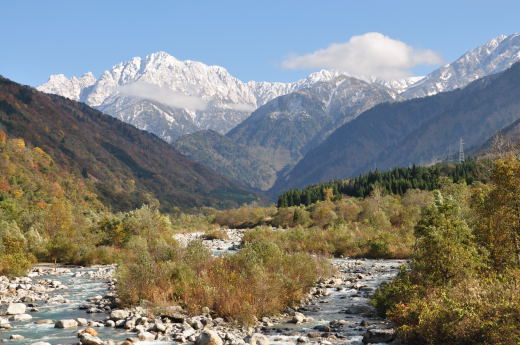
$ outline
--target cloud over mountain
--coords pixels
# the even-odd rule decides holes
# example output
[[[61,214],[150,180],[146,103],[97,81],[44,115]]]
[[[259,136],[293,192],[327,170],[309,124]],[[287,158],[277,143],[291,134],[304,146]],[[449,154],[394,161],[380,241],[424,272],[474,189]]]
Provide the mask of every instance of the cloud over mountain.
[[[440,65],[443,61],[440,55],[431,50],[416,50],[402,41],[396,40],[377,32],[372,32],[352,37],[345,43],[334,43],[323,49],[307,54],[299,56],[290,56],[282,62],[282,66],[289,69],[318,69],[322,68],[338,70],[358,77],[375,77],[386,80],[391,80],[409,77],[411,74],[410,70],[414,67],[420,65]]]
[[[154,101],[165,104],[174,108],[184,108],[195,111],[200,110],[205,110],[207,106],[207,102],[200,97],[188,96],[170,89],[162,87],[142,81],[136,81],[136,82],[120,86],[118,88],[119,93],[127,96],[131,96]]]

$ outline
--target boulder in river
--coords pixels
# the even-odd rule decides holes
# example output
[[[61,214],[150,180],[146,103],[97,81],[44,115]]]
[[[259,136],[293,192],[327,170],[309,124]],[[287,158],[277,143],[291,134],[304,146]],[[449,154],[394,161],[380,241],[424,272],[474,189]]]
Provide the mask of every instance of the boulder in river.
[[[395,339],[395,333],[394,329],[369,329],[364,335],[362,340],[364,344],[381,343],[389,342]]]
[[[88,333],[82,333],[80,336],[80,344],[85,345],[104,345],[104,342],[99,338]]]
[[[76,320],[79,326],[87,326],[88,324],[88,320],[84,318],[76,318]]]
[[[305,315],[301,313],[297,312],[295,312],[291,321],[292,323],[299,324],[304,322],[305,320]]]
[[[215,331],[211,330],[205,330],[201,332],[201,333],[198,337],[195,342],[195,345],[223,345],[223,342],[219,335]]]
[[[9,318],[11,321],[20,322],[27,321],[32,319],[32,316],[28,314],[15,314],[17,315],[13,315]]]
[[[0,316],[0,329],[10,329],[12,327],[9,322],[8,319],[4,318],[1,318]]]
[[[78,324],[76,320],[68,319],[64,319],[66,320],[60,320],[56,322],[54,327],[57,328],[71,328],[78,327]]]
[[[86,334],[86,333],[96,337],[97,335],[98,337],[98,334],[96,330],[90,327],[85,329],[80,332],[79,336]]]
[[[259,333],[255,333],[245,339],[244,340],[251,345],[270,345],[269,339],[264,335]]]
[[[7,308],[6,313],[8,315],[13,315],[24,314],[26,311],[26,305],[22,303],[10,303]]]

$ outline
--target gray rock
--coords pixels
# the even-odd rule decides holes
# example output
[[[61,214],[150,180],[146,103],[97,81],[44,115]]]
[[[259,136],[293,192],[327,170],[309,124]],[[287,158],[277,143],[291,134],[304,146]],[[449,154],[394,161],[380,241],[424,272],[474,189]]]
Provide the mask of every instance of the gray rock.
[[[22,303],[10,303],[7,308],[6,313],[7,315],[11,315],[24,314],[26,311],[26,305]]]
[[[161,322],[156,322],[155,325],[155,330],[159,332],[163,333],[166,331],[166,327],[167,328],[165,324]]]
[[[140,332],[138,335],[139,340],[144,341],[151,340],[155,340],[156,336],[153,334],[149,332]]]
[[[198,320],[195,320],[190,323],[191,327],[192,327],[196,330],[202,329],[203,328],[203,324]]]
[[[79,326],[87,326],[89,323],[87,319],[83,318],[77,318],[76,320]]]
[[[32,316],[28,314],[19,314],[15,315],[12,315],[9,319],[9,320],[17,322],[21,322],[31,320],[32,318]]]
[[[244,340],[251,345],[270,345],[269,339],[264,335],[259,333],[255,333],[245,339]]]
[[[299,324],[304,322],[305,321],[305,317],[304,314],[297,312],[295,312],[291,321],[292,323]]]
[[[330,332],[331,330],[330,326],[326,325],[318,325],[314,327],[314,329],[319,331],[322,332]]]
[[[104,345],[104,342],[99,338],[88,333],[82,333],[80,336],[80,344],[85,345]]]
[[[130,320],[126,320],[126,322],[124,324],[124,328],[127,329],[131,329],[135,328],[136,324],[136,321],[133,319],[128,319]]]
[[[54,327],[57,328],[71,328],[78,327],[78,324],[76,320],[68,319],[64,319],[66,320],[60,320],[56,322]]]
[[[110,318],[115,321],[128,318],[130,314],[128,311],[120,309],[115,309],[117,310],[113,310],[110,315]]]
[[[112,320],[107,320],[105,323],[105,327],[115,327],[116,325],[116,323]]]
[[[364,344],[379,343],[389,342],[395,339],[395,330],[393,329],[369,329],[364,335],[362,340]]]
[[[25,338],[25,337],[21,335],[20,335],[15,334],[11,335],[9,339],[12,340],[24,340]]]
[[[201,333],[198,337],[195,342],[195,345],[223,345],[223,342],[219,335],[215,331],[211,330],[205,330],[201,332]]]
[[[46,342],[34,342],[36,343],[31,343],[31,345],[51,345],[50,343]]]

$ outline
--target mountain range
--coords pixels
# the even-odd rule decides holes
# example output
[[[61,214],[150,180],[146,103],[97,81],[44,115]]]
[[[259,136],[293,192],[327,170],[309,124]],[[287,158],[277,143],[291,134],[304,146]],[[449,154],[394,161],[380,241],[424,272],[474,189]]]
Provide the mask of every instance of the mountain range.
[[[97,79],[89,72],[79,78],[73,77],[69,79],[62,75],[52,75],[46,83],[36,88],[41,91],[60,95],[86,104],[111,115],[138,128],[152,132],[168,142],[172,142],[181,136],[200,130],[210,129],[224,134],[249,116],[253,111],[273,98],[310,86],[317,82],[334,78],[340,72],[324,71],[311,74],[306,78],[293,83],[265,82],[243,82],[231,75],[225,68],[218,66],[209,66],[199,62],[187,60],[182,61],[160,50],[143,58],[136,57],[129,61],[118,64],[106,71]]]
[[[24,139],[27,145],[40,148],[52,157],[57,168],[73,173],[82,179],[83,183],[92,185],[103,202],[115,210],[126,210],[135,208],[154,199],[159,200],[163,209],[170,210],[176,207],[184,208],[205,206],[230,207],[259,199],[257,195],[250,190],[229,180],[216,172],[190,160],[176,150],[170,145],[153,134],[143,131],[81,103],[56,95],[49,95],[0,77],[0,129],[4,130],[10,137]]]
[[[408,166],[412,164],[427,165],[443,161],[451,150],[457,149],[461,137],[468,147],[481,145],[497,132],[520,118],[520,63],[516,63],[509,69],[503,72],[476,80],[464,88],[431,96],[399,102],[380,104],[365,112],[354,120],[339,128],[322,143],[309,152],[287,175],[277,181],[275,189],[282,190],[295,187],[300,187],[327,180],[354,176],[377,168],[383,171],[396,166]]]
[[[232,76],[222,67],[205,65],[199,62],[178,60],[162,51],[117,65],[96,79],[91,73],[79,78],[67,78],[62,75],[53,76],[37,89],[84,102],[135,126],[158,135],[189,157],[253,188],[275,192],[304,183],[318,182],[330,177],[347,177],[371,167],[391,167],[394,163],[393,156],[379,158],[373,157],[370,147],[355,154],[366,157],[367,162],[350,161],[348,168],[326,172],[309,177],[310,170],[322,168],[318,164],[309,170],[306,162],[318,163],[310,157],[326,149],[335,151],[351,146],[357,136],[341,136],[336,133],[354,121],[368,121],[372,107],[387,110],[370,124],[376,134],[379,126],[403,126],[403,136],[407,135],[406,127],[415,128],[416,117],[403,117],[403,123],[388,124],[386,116],[399,108],[400,102],[419,102],[422,98],[462,88],[476,80],[505,70],[520,59],[520,34],[495,38],[426,76],[394,81],[383,81],[372,78],[361,80],[340,72],[322,70],[294,83],[256,82],[243,82]],[[427,163],[439,158],[442,150],[438,149],[415,154],[399,162]],[[429,101],[446,108],[443,96]],[[474,141],[464,138],[468,145],[473,145],[483,138]],[[350,160],[342,153],[336,159]],[[446,149],[447,141],[438,143]],[[506,125],[509,120],[496,123]],[[420,144],[415,150],[422,150]],[[452,143],[460,138],[451,139]]]

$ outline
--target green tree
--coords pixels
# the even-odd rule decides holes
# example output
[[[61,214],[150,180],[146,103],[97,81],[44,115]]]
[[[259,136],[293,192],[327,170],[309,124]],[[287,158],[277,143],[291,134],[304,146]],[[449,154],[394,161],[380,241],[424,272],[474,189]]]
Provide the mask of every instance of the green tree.
[[[512,156],[505,159],[497,161],[493,172],[492,179],[493,187],[490,193],[484,198],[480,212],[482,219],[478,228],[477,237],[481,244],[489,251],[491,264],[498,270],[503,270],[512,267],[520,267],[520,162]]]
[[[419,281],[424,286],[441,286],[454,281],[458,281],[473,274],[480,265],[482,261],[474,241],[474,236],[460,213],[460,207],[450,196],[444,197],[440,192],[436,190],[434,204],[425,210],[422,218],[415,228],[416,246],[411,263],[412,272],[416,276],[414,280]]]

